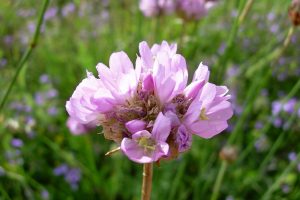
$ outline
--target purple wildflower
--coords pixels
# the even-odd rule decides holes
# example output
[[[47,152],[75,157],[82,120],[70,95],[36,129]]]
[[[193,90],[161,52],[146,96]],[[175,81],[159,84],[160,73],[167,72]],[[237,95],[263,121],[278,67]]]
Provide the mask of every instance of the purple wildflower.
[[[70,168],[66,165],[68,164],[63,164],[61,165],[60,165],[53,170],[53,174],[56,176],[58,176],[65,175],[69,169]]]
[[[273,21],[274,20],[276,16],[275,13],[271,12],[269,14],[268,12],[267,18],[269,21]]]
[[[16,148],[19,148],[23,146],[23,141],[22,140],[17,138],[13,138],[11,141],[11,145]]]
[[[49,115],[52,116],[56,116],[58,113],[58,111],[56,106],[51,106],[51,107],[47,109],[49,110],[47,110]]]
[[[28,23],[27,26],[28,30],[30,33],[34,33],[36,28],[35,22],[32,21]]]
[[[294,152],[290,152],[288,155],[288,157],[289,161],[293,161],[297,159],[297,154]]]
[[[38,93],[35,93],[35,101],[37,105],[44,105],[46,101],[46,98],[44,94],[40,92],[36,92]]]
[[[73,168],[69,170],[65,175],[65,179],[70,185],[73,190],[77,190],[78,186],[78,182],[80,181],[81,177],[81,173],[80,169],[76,168]]]
[[[6,35],[4,38],[4,43],[9,46],[10,45],[12,44],[14,39],[12,35]]]
[[[49,83],[50,83],[50,80],[49,75],[45,74],[42,74],[39,79],[40,83],[44,84]]]
[[[283,184],[281,187],[283,193],[287,193],[286,194],[290,192],[291,190],[290,186],[287,184]]]
[[[205,0],[177,0],[176,6],[178,14],[184,19],[188,21],[191,20],[198,20],[202,18],[207,15],[209,9],[214,6],[216,2],[215,1]]]
[[[4,58],[0,60],[0,69],[6,66],[7,62],[8,61]]]
[[[279,25],[277,24],[273,24],[272,26],[271,24],[270,31],[270,32],[276,34],[274,33],[278,33],[279,29]]]
[[[297,100],[293,98],[289,100],[288,99],[288,103],[287,101],[283,106],[283,110],[288,113],[291,114],[294,112],[295,106],[297,102]]]
[[[45,189],[44,188],[41,192],[41,198],[44,200],[48,200],[50,196],[48,191]]]
[[[139,5],[140,9],[143,13],[145,16],[150,17],[156,16],[164,13],[169,14],[173,12],[175,8],[175,5],[173,0],[141,0]]]
[[[281,102],[277,101],[273,101],[275,102],[272,102],[272,113],[273,115],[277,115],[282,109],[282,105],[283,106]]]
[[[56,7],[52,7],[50,8],[46,11],[44,16],[45,20],[50,20],[54,18],[57,14],[58,9]]]
[[[50,90],[46,92],[46,97],[49,98],[53,98],[57,97],[58,93],[59,92],[55,89],[50,89]]]
[[[255,124],[255,129],[262,129],[263,127],[263,123],[261,121],[257,121]]]
[[[70,14],[75,11],[75,4],[73,3],[69,3],[65,5],[62,9],[62,15],[65,17],[69,15]]]

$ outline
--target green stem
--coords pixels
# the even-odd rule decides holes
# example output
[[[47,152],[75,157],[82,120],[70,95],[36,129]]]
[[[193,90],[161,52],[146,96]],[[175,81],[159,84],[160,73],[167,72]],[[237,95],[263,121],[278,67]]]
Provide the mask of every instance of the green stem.
[[[221,167],[218,173],[216,181],[214,186],[213,191],[211,198],[211,200],[217,200],[219,195],[220,187],[227,168],[227,163],[226,161],[222,161]]]
[[[1,112],[10,93],[19,75],[19,74],[23,67],[26,62],[30,56],[33,50],[37,45],[38,40],[41,30],[41,26],[43,22],[46,9],[47,9],[49,2],[49,0],[45,0],[42,9],[42,11],[39,17],[38,21],[32,41],[23,55],[18,63],[17,68],[17,69],[11,82],[10,83],[8,88],[6,92],[5,93],[0,105],[0,112]]]
[[[241,13],[241,14],[238,19],[239,26],[241,23],[242,25],[242,23],[250,10],[253,4],[254,0],[248,0],[246,3],[246,4],[242,12]]]

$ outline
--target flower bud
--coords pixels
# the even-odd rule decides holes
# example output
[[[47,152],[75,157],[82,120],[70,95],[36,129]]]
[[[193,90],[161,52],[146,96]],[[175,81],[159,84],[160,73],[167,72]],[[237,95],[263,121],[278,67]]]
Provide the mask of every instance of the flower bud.
[[[219,154],[220,159],[228,162],[231,163],[235,161],[237,157],[237,149],[234,147],[230,146],[226,146],[224,147],[223,147]]]
[[[292,22],[294,26],[296,26],[300,25],[300,0],[293,0],[289,8],[289,17]]]

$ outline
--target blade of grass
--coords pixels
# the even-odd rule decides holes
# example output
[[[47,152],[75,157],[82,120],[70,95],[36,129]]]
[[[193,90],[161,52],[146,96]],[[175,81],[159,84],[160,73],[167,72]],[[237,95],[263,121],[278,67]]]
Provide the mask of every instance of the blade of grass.
[[[49,4],[49,0],[45,0],[43,4],[41,13],[39,17],[32,41],[23,55],[18,63],[17,68],[17,69],[12,80],[9,85],[8,89],[6,91],[2,100],[0,104],[0,112],[1,112],[10,93],[18,77],[20,72],[27,61],[31,55],[31,54],[33,50],[37,45],[38,40],[40,35],[41,30],[41,26],[43,22],[44,18],[45,12]]]

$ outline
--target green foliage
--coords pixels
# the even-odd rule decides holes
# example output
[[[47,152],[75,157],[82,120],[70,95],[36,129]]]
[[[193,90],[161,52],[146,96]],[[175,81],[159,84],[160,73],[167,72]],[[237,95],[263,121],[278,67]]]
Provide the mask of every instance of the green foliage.
[[[230,128],[222,134],[210,140],[194,137],[192,149],[173,161],[162,161],[159,166],[155,166],[152,199],[210,199],[222,162],[219,158],[219,153],[224,145],[229,144],[238,149],[238,155],[236,161],[227,165],[219,190],[219,199],[291,199],[300,199],[300,177],[299,142],[299,101],[299,82],[300,62],[299,58],[300,46],[299,30],[295,30],[290,44],[279,56],[275,51],[281,48],[291,25],[287,13],[289,1],[255,1],[242,23],[238,23],[238,14],[242,12],[246,1],[221,1],[207,16],[198,22],[185,23],[174,15],[146,19],[139,10],[137,0],[111,0],[107,5],[101,1],[65,1],[50,1],[39,40],[32,54],[24,66],[0,115],[0,199],[140,199],[142,166],[131,162],[120,153],[105,158],[105,152],[116,147],[111,141],[105,141],[100,128],[85,135],[73,136],[66,126],[67,114],[65,110],[65,103],[88,70],[96,74],[95,66],[99,62],[107,63],[111,53],[122,50],[126,52],[134,63],[138,49],[139,42],[144,40],[151,44],[165,40],[178,43],[180,53],[186,57],[190,72],[193,72],[201,61],[207,64],[211,71],[211,81],[227,85],[232,95],[236,114],[230,121]],[[36,24],[42,5],[33,1],[2,0],[0,4],[0,74],[0,101],[3,97],[15,73],[17,65],[33,37],[32,25]],[[79,169],[82,174],[77,187],[72,187],[63,175],[54,175],[55,168],[65,163],[69,169]],[[284,112],[272,117],[272,102],[282,99],[290,93],[285,102],[292,98],[297,98],[297,105],[292,113]],[[13,139],[20,139],[24,142],[19,148],[12,145]],[[63,14],[67,5],[75,5],[74,9],[67,14]],[[289,160],[290,153],[295,151],[297,160]],[[279,127],[275,125],[276,118],[283,122]],[[43,83],[42,75],[50,80]]]

